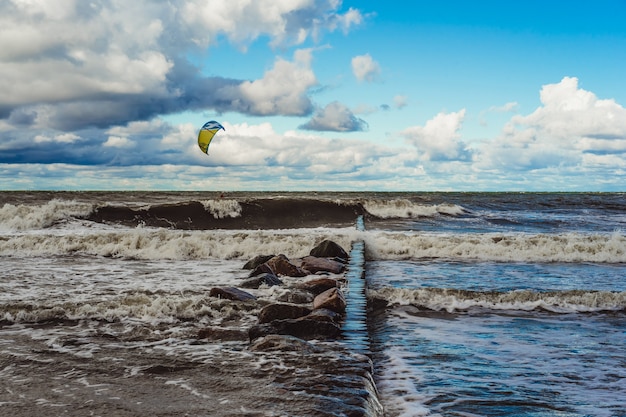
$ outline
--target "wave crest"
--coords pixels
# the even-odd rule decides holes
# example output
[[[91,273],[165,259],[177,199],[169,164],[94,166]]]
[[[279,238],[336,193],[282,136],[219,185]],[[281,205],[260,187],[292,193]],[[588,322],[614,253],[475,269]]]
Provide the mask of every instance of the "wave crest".
[[[93,212],[94,208],[93,204],[68,200],[53,199],[42,205],[15,205],[7,203],[0,210],[0,230],[11,231],[22,231],[50,227],[60,222],[72,219],[85,217],[89,215]]]
[[[447,203],[430,205],[418,204],[406,199],[395,199],[391,200],[367,200],[362,203],[367,212],[376,217],[383,219],[432,217],[439,215],[458,216],[466,213],[466,209],[461,206]]]
[[[440,288],[425,288],[417,289],[395,288],[383,288],[378,290],[368,289],[368,299],[381,299],[393,305],[409,305],[430,310],[451,312],[467,310],[475,307],[496,310],[519,310],[528,311],[540,309],[558,313],[616,311],[626,310],[626,292],[590,291],[577,290],[563,291],[540,292],[527,290],[520,290],[504,292],[492,291],[487,292]]]

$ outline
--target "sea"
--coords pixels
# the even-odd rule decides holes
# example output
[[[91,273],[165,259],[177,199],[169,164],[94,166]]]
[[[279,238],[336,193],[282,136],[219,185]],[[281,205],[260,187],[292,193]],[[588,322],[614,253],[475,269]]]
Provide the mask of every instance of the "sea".
[[[371,359],[376,395],[386,416],[524,416],[529,417],[626,416],[626,193],[414,192],[8,192],[0,192],[0,416],[101,416],[271,416],[348,415],[331,406],[342,363],[364,355]],[[358,243],[363,244],[366,348],[351,354],[351,344],[339,341],[327,375],[305,364],[316,355],[291,359],[250,351],[245,329],[254,324],[259,303],[237,305],[208,295],[213,286],[236,285],[248,276],[242,264],[259,254],[284,254],[291,259],[306,256],[315,245],[328,238],[348,250]],[[268,304],[285,296],[285,288],[264,286],[249,291]],[[316,389],[288,389],[285,381],[309,379]],[[207,327],[225,336],[207,341],[198,336]],[[308,407],[311,401],[326,401],[324,407]]]

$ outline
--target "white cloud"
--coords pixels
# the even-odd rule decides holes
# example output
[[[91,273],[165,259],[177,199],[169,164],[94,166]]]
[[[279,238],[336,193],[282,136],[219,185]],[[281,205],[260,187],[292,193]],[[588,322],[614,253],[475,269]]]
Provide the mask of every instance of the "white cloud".
[[[300,127],[301,129],[323,131],[334,131],[338,132],[359,131],[366,130],[367,124],[364,120],[357,118],[348,107],[336,101],[330,103],[324,108],[319,110],[310,121]]]
[[[273,68],[265,73],[262,79],[250,82],[244,82],[236,88],[239,92],[250,104],[249,112],[258,115],[271,115],[275,114],[296,115],[306,114],[311,109],[311,104],[306,94],[309,89],[317,84],[317,80],[311,68],[312,55],[309,49],[297,50],[294,54],[294,61],[290,62],[279,58],[275,63]]]
[[[599,99],[591,92],[578,87],[578,79],[573,77],[564,77],[559,83],[543,85],[540,93],[541,105],[532,114],[514,116],[504,127],[500,136],[494,140],[486,143],[481,152],[479,166],[484,169],[496,167],[510,169],[539,169],[558,166],[584,167],[585,163],[591,159],[597,162],[601,158],[588,158],[587,154],[621,154],[623,159],[626,149],[626,109],[611,99]],[[614,161],[614,158],[604,158],[605,161]]]
[[[19,121],[41,129],[52,128],[66,131],[95,126],[103,128],[188,110],[234,111],[256,115],[279,114],[309,114],[313,108],[306,94],[309,87],[317,83],[310,66],[310,52],[298,51],[293,62],[278,59],[274,68],[257,81],[236,80],[218,76],[206,77],[186,58],[223,38],[243,46],[261,37],[267,37],[273,46],[298,44],[329,31],[346,30],[362,21],[363,16],[356,9],[340,12],[341,2],[334,0],[257,0],[190,0],[164,1],[138,0],[130,2],[118,0],[11,0],[0,3],[0,118]]]
[[[298,45],[302,43],[309,37],[318,38],[323,31],[346,30],[362,22],[363,16],[358,10],[350,8],[345,14],[336,12],[342,2],[334,0],[313,1],[307,0],[211,0],[187,0],[180,8],[182,19],[196,43],[206,46],[215,41],[218,35],[223,34],[232,42],[244,45],[264,34],[269,35],[274,46],[287,44]]]
[[[408,104],[408,97],[404,95],[396,95],[393,99],[394,105],[397,109],[401,109],[407,106]]]
[[[104,144],[103,146],[107,147],[122,148],[126,148],[131,147],[134,145],[132,141],[125,137],[115,136],[109,136],[107,140]]]
[[[378,79],[380,75],[381,71],[379,64],[375,61],[373,59],[368,53],[364,55],[358,56],[353,57],[351,62],[353,74],[354,74],[358,81],[363,81],[372,82]]]
[[[407,142],[415,146],[422,156],[423,159],[432,161],[439,160],[466,160],[469,156],[469,152],[466,148],[466,146],[461,140],[460,130],[465,116],[465,108],[457,112],[446,113],[442,112],[438,114],[432,119],[428,120],[424,126],[415,126],[406,129],[399,133],[406,138]]]
[[[53,136],[39,135],[34,136],[34,141],[37,143],[54,142],[63,144],[64,143],[73,143],[82,139],[81,137],[75,134],[71,133],[64,133]]]

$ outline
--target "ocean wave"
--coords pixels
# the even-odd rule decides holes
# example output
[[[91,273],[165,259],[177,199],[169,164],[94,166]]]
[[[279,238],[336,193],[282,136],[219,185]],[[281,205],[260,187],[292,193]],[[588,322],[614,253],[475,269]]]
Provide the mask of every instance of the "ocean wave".
[[[62,222],[77,218],[82,218],[90,215],[94,209],[94,204],[69,200],[53,199],[42,205],[25,205],[23,204],[15,205],[8,203],[4,204],[0,209],[0,230],[7,231],[19,231],[46,228]]]
[[[283,253],[289,256],[300,257],[308,255],[311,249],[324,239],[331,239],[348,250],[357,233],[354,228],[340,229],[320,229],[270,231],[256,230],[226,231],[222,230],[208,231],[186,231],[165,229],[135,228],[136,229],[83,231],[79,233],[26,233],[0,237],[0,256],[11,256],[17,254],[21,257],[36,256],[59,256],[82,254],[109,257],[154,260],[162,259],[181,260],[206,259],[210,258],[223,259],[248,259],[260,254],[276,254]]]
[[[620,311],[626,310],[626,292],[592,291],[577,290],[541,292],[526,290],[519,290],[502,292],[494,291],[473,291],[456,289],[436,288],[422,288],[418,289],[392,288],[368,289],[368,299],[381,299],[393,305],[409,305],[430,310],[452,312],[478,308],[497,310],[517,310],[530,311],[539,309],[557,313]]]
[[[14,233],[0,237],[0,256],[26,256],[83,254],[110,257],[123,257],[139,259],[246,259],[260,254],[281,253],[303,256],[323,239],[333,240],[348,250],[354,241],[363,240],[366,246],[366,256],[368,260],[407,260],[436,259],[470,261],[516,262],[557,262],[626,263],[626,235],[618,233],[604,235],[568,234],[551,235],[507,234],[449,234],[395,233],[371,231],[360,232],[354,227],[265,230],[186,230],[138,227],[130,229],[114,228],[106,229],[54,230]]]
[[[205,210],[212,214],[215,219],[220,219],[228,217],[232,218],[236,218],[241,216],[242,212],[242,208],[238,201],[230,199],[214,199],[210,200],[205,200],[201,202],[205,208]]]
[[[428,205],[416,203],[406,199],[392,199],[390,200],[364,200],[362,203],[366,211],[373,216],[382,219],[391,219],[396,218],[401,219],[427,217],[433,217],[437,215],[459,216],[468,212],[464,207],[458,205],[445,203]]]
[[[186,230],[231,229],[273,229],[333,226],[340,227],[354,223],[360,215],[370,220],[383,219],[413,219],[438,216],[459,216],[468,212],[463,206],[445,203],[428,205],[415,203],[407,199],[378,200],[374,199],[291,198],[284,196],[279,198],[229,198],[148,202],[116,201],[84,201],[55,199],[37,204],[5,204],[0,210],[0,231],[18,231],[44,229],[64,222],[85,221],[110,225],[159,227]]]
[[[578,233],[556,234],[526,234],[522,233],[500,234],[438,234],[371,232],[364,235],[368,259],[381,260],[402,260],[431,258],[509,262],[579,262],[622,263],[626,262],[626,236],[622,233],[617,232],[610,234],[582,234]]]
[[[205,318],[218,325],[223,321],[237,319],[243,319],[253,323],[256,317],[252,315],[262,307],[257,303],[240,303],[235,306],[227,300],[206,296],[207,292],[194,294],[162,294],[154,293],[136,292],[105,300],[86,300],[81,302],[62,300],[50,301],[6,303],[0,306],[0,321],[11,323],[31,323],[68,320],[101,320],[110,322],[139,320],[155,324],[189,320],[200,321]]]

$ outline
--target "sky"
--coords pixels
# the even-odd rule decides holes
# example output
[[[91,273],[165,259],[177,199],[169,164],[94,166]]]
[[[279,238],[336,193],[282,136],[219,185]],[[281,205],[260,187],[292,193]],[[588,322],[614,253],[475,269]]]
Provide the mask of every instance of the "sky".
[[[567,1],[487,1],[195,0],[0,0],[0,190],[171,190],[222,191],[626,191],[626,0]],[[207,120],[217,120],[225,127],[212,142],[207,156],[197,146],[198,131]]]

